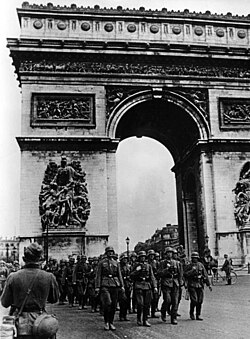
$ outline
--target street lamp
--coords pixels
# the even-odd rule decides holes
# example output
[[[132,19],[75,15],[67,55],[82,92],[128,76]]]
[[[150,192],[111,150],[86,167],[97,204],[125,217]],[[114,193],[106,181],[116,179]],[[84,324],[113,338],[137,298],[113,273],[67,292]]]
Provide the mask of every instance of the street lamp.
[[[208,248],[209,235],[208,237],[207,233],[205,237],[206,248]]]
[[[9,245],[7,242],[6,247],[6,260],[8,263],[9,255]]]
[[[13,255],[13,259],[15,262],[16,256],[16,252],[17,248],[14,246],[12,251]]]
[[[128,236],[126,239],[127,250],[127,254],[129,260],[129,246],[130,240]]]

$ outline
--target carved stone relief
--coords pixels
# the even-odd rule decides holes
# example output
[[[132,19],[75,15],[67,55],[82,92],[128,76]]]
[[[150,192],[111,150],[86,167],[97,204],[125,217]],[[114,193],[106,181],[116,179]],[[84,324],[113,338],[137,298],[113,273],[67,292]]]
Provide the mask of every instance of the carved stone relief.
[[[245,128],[249,129],[250,127],[250,99],[246,99],[244,98],[240,99],[222,98],[221,98],[219,103],[220,109],[220,127],[223,129],[240,129]]]
[[[62,156],[61,165],[57,165],[54,161],[50,160],[45,171],[44,178],[41,186],[41,190],[39,196],[39,211],[40,213],[43,232],[47,230],[69,230],[71,229],[86,230],[85,226],[90,213],[90,204],[88,198],[88,193],[86,180],[85,178],[86,174],[82,169],[80,160],[74,160],[68,164],[65,156]]]
[[[241,172],[239,181],[237,182],[236,186],[233,191],[235,194],[235,199],[234,212],[236,223],[239,228],[240,229],[244,229],[245,226],[249,226],[250,224],[250,162],[247,162],[244,166]]]
[[[89,127],[94,127],[94,97],[91,95],[60,94],[39,94],[34,93],[32,99],[32,109],[31,126],[77,126],[77,125]]]
[[[236,66],[232,68],[228,66],[215,66],[191,64],[186,65],[184,64],[166,64],[160,65],[137,63],[119,63],[97,62],[85,62],[77,61],[73,62],[69,61],[49,61],[45,60],[37,61],[25,60],[20,62],[19,72],[68,72],[72,73],[117,74],[131,74],[148,75],[165,77],[168,76],[193,76],[209,78],[213,77],[218,78],[224,77],[227,78],[250,78],[250,69]]]

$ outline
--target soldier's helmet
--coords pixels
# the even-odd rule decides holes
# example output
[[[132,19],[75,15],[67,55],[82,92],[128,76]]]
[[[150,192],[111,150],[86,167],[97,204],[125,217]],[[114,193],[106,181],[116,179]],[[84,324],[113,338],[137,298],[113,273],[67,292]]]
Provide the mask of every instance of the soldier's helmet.
[[[136,259],[137,255],[135,252],[132,252],[130,256],[131,257],[135,257]]]
[[[150,255],[155,255],[155,251],[152,249],[150,249],[147,253],[148,257]]]
[[[172,252],[173,252],[173,248],[171,247],[166,247],[165,252],[165,253]]]
[[[172,249],[174,250],[172,251],[175,255],[176,254],[178,253],[176,249]]]
[[[81,254],[80,259],[85,259],[86,261],[87,257],[86,255],[82,255]]]
[[[155,257],[160,257],[160,254],[157,252],[155,252]]]
[[[109,246],[105,248],[105,253],[111,252],[115,253],[114,248],[111,246]]]
[[[121,254],[120,259],[120,261],[125,259],[129,259],[128,258],[127,254]]]
[[[191,257],[192,258],[199,258],[199,253],[197,252],[192,252]]]
[[[138,256],[138,257],[145,256],[146,256],[146,252],[144,251],[139,251]]]
[[[34,336],[49,337],[51,337],[55,335],[58,330],[59,326],[58,327],[58,322],[57,318],[53,315],[51,316],[45,313],[37,317],[33,325],[32,331]]]

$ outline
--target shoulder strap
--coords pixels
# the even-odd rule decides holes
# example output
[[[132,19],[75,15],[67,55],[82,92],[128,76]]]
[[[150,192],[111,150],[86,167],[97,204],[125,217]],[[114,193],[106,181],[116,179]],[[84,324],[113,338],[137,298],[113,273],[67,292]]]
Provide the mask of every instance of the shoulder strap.
[[[31,280],[31,284],[30,284],[28,289],[26,293],[26,295],[24,299],[20,309],[17,315],[18,316],[20,316],[22,312],[28,298],[31,292],[35,281],[39,273],[39,271],[38,269],[32,281]]]

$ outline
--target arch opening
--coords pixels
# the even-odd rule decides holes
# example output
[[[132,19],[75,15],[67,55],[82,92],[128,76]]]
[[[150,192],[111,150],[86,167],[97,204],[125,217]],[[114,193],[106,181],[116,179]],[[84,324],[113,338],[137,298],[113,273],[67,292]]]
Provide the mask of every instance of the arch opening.
[[[129,137],[120,142],[116,155],[117,171],[117,186],[118,210],[119,248],[124,248],[125,242],[125,238],[129,235],[131,250],[139,241],[144,242],[153,235],[156,229],[160,229],[168,224],[177,225],[177,219],[176,190],[174,173],[170,171],[174,163],[173,159],[167,148],[157,141],[151,138],[145,137],[139,138],[133,137]]]
[[[121,140],[134,136],[139,137],[150,137],[162,143],[171,153],[175,161],[181,159],[184,155],[201,136],[197,124],[185,110],[171,102],[161,99],[151,99],[140,103],[131,107],[126,113],[122,115],[116,127],[115,133],[115,137]]]

